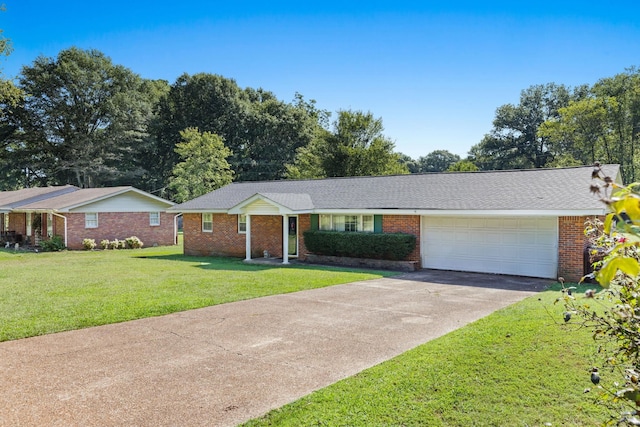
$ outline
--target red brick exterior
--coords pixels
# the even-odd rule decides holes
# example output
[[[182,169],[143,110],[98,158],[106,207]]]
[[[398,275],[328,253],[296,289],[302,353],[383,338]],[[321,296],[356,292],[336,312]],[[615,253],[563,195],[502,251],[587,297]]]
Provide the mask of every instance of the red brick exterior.
[[[186,255],[208,256],[213,255],[224,256],[245,257],[245,235],[237,232],[237,215],[213,214],[213,232],[202,232],[202,214],[183,214],[184,232],[184,251]],[[584,223],[587,217],[570,216],[558,218],[559,240],[558,273],[568,281],[577,281],[582,277],[584,269],[583,254],[585,244]],[[282,216],[251,216],[252,246],[252,257],[262,257],[264,249],[274,256],[282,257]],[[421,217],[417,215],[383,215],[383,233],[406,233],[415,235],[417,239],[416,247],[406,260],[421,263],[420,245],[421,233]],[[305,248],[303,232],[311,228],[311,215],[298,215],[299,259],[304,260],[309,251]]]
[[[298,259],[305,260],[307,255],[309,252],[305,246],[304,237],[304,232],[311,229],[311,214],[298,215]]]
[[[416,246],[412,253],[407,257],[406,261],[416,261],[421,265],[420,247],[421,247],[420,241],[421,237],[421,217],[416,215],[385,215],[383,218],[383,233],[401,233],[412,234],[416,236]]]
[[[8,214],[9,218],[9,222],[8,231],[14,231],[18,234],[24,235],[26,232],[26,214],[22,213],[15,214],[13,213]]]
[[[184,251],[185,255],[208,256],[220,256],[245,257],[246,248],[245,233],[238,233],[238,215],[212,214],[213,220],[212,232],[206,232],[202,230],[202,213],[184,213],[183,218],[184,242]],[[265,250],[274,256],[282,256],[282,216],[251,216],[252,257],[263,257]]]
[[[160,212],[160,226],[150,226],[149,212],[99,212],[98,217],[98,228],[85,228],[85,213],[66,213],[67,222],[67,245],[69,249],[82,249],[82,242],[84,238],[94,239],[98,245],[102,239],[114,240],[116,239],[123,240],[128,237],[136,236],[142,241],[145,247],[175,245],[175,227],[174,220],[175,214]],[[63,236],[65,224],[61,223],[55,227],[54,234]]]
[[[244,258],[246,250],[245,233],[238,233],[238,215],[213,214],[213,223],[212,232],[202,232],[202,213],[184,213],[183,218],[184,242],[184,255],[203,256],[227,256]],[[263,215],[253,215],[251,219],[251,258],[263,258],[265,249],[273,256],[281,257],[283,248],[282,238],[283,234],[282,230],[283,216]],[[310,214],[298,215],[298,257],[303,260],[308,252],[304,244],[303,232],[311,228]]]
[[[587,241],[584,234],[585,222],[588,217],[580,216],[567,216],[558,218],[559,241],[558,244],[558,276],[570,282],[576,282],[580,280],[584,273],[584,252]]]
[[[109,213],[101,212],[98,216],[98,228],[85,228],[85,213],[68,213],[62,214],[67,220],[67,248],[72,249],[83,249],[82,241],[86,238],[94,239],[98,245],[102,239],[112,240],[116,239],[123,240],[128,237],[135,236],[139,238],[146,247],[157,245],[162,246],[175,244],[175,227],[174,220],[175,214],[160,212],[160,226],[150,226],[149,221],[149,212],[140,212],[136,213],[126,212]],[[14,231],[23,236],[23,242],[29,237],[31,243],[35,242],[36,229],[32,227],[31,236],[26,236],[26,213],[10,213],[8,230]],[[53,214],[53,234],[65,238],[65,218]],[[42,214],[32,214],[32,224],[36,215],[42,215],[41,230],[43,239],[47,237],[47,213]]]

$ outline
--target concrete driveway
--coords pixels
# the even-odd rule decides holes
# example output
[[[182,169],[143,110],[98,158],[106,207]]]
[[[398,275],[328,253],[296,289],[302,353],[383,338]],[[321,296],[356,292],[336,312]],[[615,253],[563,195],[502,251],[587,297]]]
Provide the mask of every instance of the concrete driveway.
[[[0,343],[0,426],[231,426],[256,417],[314,391],[388,359],[542,290],[550,281],[546,280],[451,272],[423,271],[397,276],[233,303],[118,324]]]

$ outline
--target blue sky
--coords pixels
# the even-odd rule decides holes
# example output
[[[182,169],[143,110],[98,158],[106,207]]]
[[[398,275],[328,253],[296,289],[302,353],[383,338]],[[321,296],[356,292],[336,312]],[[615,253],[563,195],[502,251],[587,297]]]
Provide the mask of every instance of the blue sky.
[[[383,119],[386,134],[396,142],[396,150],[417,158],[441,148],[463,156],[490,131],[497,106],[518,102],[520,91],[534,84],[554,83],[570,85],[591,84],[640,64],[640,2],[523,2],[515,1],[483,2],[331,1],[310,2],[300,1],[155,1],[141,0],[101,2],[85,1],[3,0],[7,10],[0,15],[0,27],[13,42],[15,52],[1,64],[6,77],[16,77],[22,66],[31,64],[38,55],[55,57],[60,50],[75,46],[86,49],[94,47],[145,78],[165,79],[172,83],[182,73],[208,72],[235,79],[240,86],[269,89],[284,101],[291,101],[297,91],[317,102],[318,107],[334,112],[343,109],[370,111]]]

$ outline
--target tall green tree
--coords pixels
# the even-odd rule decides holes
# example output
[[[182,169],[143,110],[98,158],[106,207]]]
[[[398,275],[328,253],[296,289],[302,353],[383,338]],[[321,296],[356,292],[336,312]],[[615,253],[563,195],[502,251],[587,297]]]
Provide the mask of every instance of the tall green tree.
[[[539,127],[539,133],[542,137],[549,138],[557,156],[575,159],[581,164],[593,164],[598,161],[610,162],[613,154],[610,148],[607,113],[610,102],[617,102],[613,99],[600,99],[593,96],[578,101],[570,102],[568,106],[559,109],[559,117],[545,122]]]
[[[460,156],[452,153],[447,150],[435,150],[424,156],[419,158],[418,162],[420,166],[420,172],[439,172],[446,171],[452,165],[460,161]]]
[[[640,117],[640,73],[633,68],[612,77],[601,79],[592,87],[588,96],[582,99],[572,102],[567,106],[558,110],[559,116],[548,120],[539,127],[539,135],[550,140],[557,156],[566,163],[589,164],[596,162],[620,164],[624,182],[633,182],[637,180],[640,170],[638,166],[639,159]]]
[[[249,101],[234,80],[217,75],[205,73],[190,75],[185,73],[176,79],[165,96],[159,102],[157,119],[153,127],[154,137],[154,145],[149,157],[152,164],[149,165],[150,177],[156,187],[161,187],[167,184],[174,167],[180,160],[175,148],[181,140],[181,132],[188,128],[197,128],[202,132],[209,132],[220,136],[234,154],[229,160],[231,164],[239,164],[248,142],[246,134],[247,123],[250,112]]]
[[[109,58],[99,51],[71,48],[60,52],[56,58],[38,57],[32,65],[23,67],[19,80],[19,87],[26,94],[24,102],[17,116],[19,126],[22,131],[19,149],[22,153],[21,169],[40,174],[40,179],[53,184],[73,184],[83,187],[97,187],[134,179],[139,173],[133,160],[138,159],[141,147],[146,136],[147,126],[152,107],[143,79],[125,67],[113,64]]]
[[[24,102],[24,94],[20,89],[16,87],[13,81],[5,78],[2,72],[2,68],[0,65],[0,190],[12,190],[20,188],[27,184],[24,175],[20,169],[15,167],[14,159],[11,158],[17,147],[13,138],[18,130],[18,126],[15,120],[16,109]],[[6,57],[10,55],[13,50],[11,40],[5,36],[3,30],[0,28],[0,57]],[[5,11],[4,5],[0,5],[0,13]]]
[[[296,160],[290,168],[289,177],[324,177],[369,176],[399,174],[409,173],[406,165],[401,162],[400,154],[393,151],[395,146],[393,142],[383,134],[382,119],[376,119],[370,112],[350,111],[343,110],[338,112],[338,117],[334,124],[332,132],[326,131],[317,133],[315,140],[307,147],[299,151]],[[310,164],[315,170],[309,171],[304,168]],[[319,176],[309,176],[315,174]]]
[[[207,193],[232,182],[233,173],[226,159],[231,156],[231,152],[224,144],[222,138],[209,132],[201,132],[196,128],[188,128],[180,133],[182,140],[176,145],[175,150],[181,160],[173,169],[169,184],[175,201],[181,203]]]
[[[447,169],[448,172],[469,172],[478,171],[479,169],[473,162],[467,159],[464,159],[450,165]]]
[[[544,167],[554,160],[554,156],[550,139],[546,136],[538,133],[538,129],[541,124],[548,120],[556,119],[559,115],[559,109],[568,105],[571,100],[581,99],[586,95],[587,87],[581,86],[573,90],[563,85],[550,84],[534,85],[521,92],[519,105],[505,104],[497,109],[491,132],[485,136],[480,143],[472,147],[470,154],[474,163],[484,170],[505,169],[538,168]]]
[[[324,119],[326,113],[315,108],[315,101],[305,101],[301,94],[296,94],[295,102],[290,104],[278,100],[272,93],[261,90],[245,89],[250,102],[250,114],[247,121],[247,130],[248,142],[244,148],[240,161],[235,168],[238,174],[238,180],[247,181],[282,179],[286,174],[286,165],[292,163],[297,149],[308,145],[316,134],[320,121]]]
[[[309,144],[325,113],[315,108],[314,101],[306,101],[299,93],[293,103],[286,103],[276,98],[273,93],[260,89],[241,89],[234,80],[213,74],[201,73],[193,75],[184,74],[172,85],[168,94],[161,100],[158,111],[158,123],[154,131],[156,140],[152,177],[159,183],[166,181],[178,159],[174,149],[180,138],[179,134],[182,129],[193,127],[219,135],[233,154],[229,160],[237,181],[280,179],[284,177],[287,164],[291,163],[297,149]]]

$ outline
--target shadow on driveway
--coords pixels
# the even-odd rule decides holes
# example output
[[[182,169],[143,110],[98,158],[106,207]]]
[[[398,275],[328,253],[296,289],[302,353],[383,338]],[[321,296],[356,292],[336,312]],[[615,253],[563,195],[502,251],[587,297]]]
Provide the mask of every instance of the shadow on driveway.
[[[427,269],[415,272],[407,273],[393,277],[394,279],[430,283],[441,284],[509,290],[539,292],[544,290],[558,281],[551,279],[546,279],[529,277],[467,272]]]

